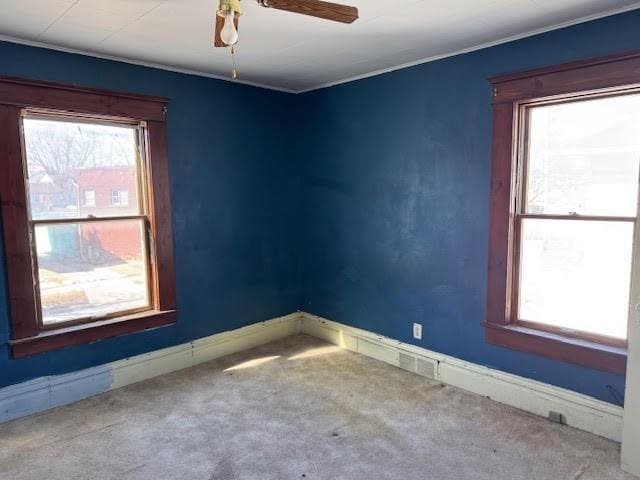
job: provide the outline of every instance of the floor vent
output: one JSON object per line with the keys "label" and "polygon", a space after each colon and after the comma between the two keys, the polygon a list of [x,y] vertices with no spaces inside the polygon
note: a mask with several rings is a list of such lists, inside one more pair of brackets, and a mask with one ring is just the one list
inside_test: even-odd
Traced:
{"label": "floor vent", "polygon": [[415,373],[416,371],[416,359],[414,356],[410,355],[400,352],[399,355],[399,368]]}
{"label": "floor vent", "polygon": [[436,377],[437,363],[438,362],[424,359],[416,358],[417,364],[416,373],[420,375],[428,378],[435,379]]}

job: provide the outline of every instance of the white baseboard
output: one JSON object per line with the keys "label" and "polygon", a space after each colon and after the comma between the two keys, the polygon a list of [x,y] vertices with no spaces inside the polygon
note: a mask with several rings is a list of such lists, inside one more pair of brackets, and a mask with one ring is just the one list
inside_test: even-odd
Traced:
{"label": "white baseboard", "polygon": [[303,312],[299,312],[200,339],[191,342],[68,374],[45,377],[0,389],[0,422],[44,411],[51,408],[71,403],[107,391],[241,351],[301,332],[429,378],[491,398],[500,402],[546,418],[551,410],[562,414],[568,425],[617,441],[621,439],[623,409],[587,396],[564,389],[474,364],[385,337],[371,332],[351,327]]}
{"label": "white baseboard", "polygon": [[551,410],[563,415],[568,425],[617,441],[621,441],[623,408],[571,391],[471,363],[360,329],[351,327],[302,312],[301,332],[321,338],[329,342],[385,362],[395,366],[477,394],[489,397],[494,400],[546,418]]}
{"label": "white baseboard", "polygon": [[0,389],[0,422],[22,417],[74,402],[110,390],[185,368],[273,341],[300,332],[300,314],[292,314],[203,338],[190,342],[67,374],[44,377]]}

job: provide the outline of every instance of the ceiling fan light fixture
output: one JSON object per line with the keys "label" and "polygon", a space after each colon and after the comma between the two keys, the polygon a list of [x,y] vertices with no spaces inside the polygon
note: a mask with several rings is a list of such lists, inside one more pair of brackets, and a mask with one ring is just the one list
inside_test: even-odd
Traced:
{"label": "ceiling fan light fixture", "polygon": [[[280,10],[343,23],[352,23],[358,19],[358,9],[352,6],[334,3],[323,0],[257,0],[258,5],[276,10]],[[213,43],[214,47],[230,47],[232,62],[232,79],[238,78],[235,63],[235,47],[238,41],[238,24],[241,13],[240,0],[219,0],[219,7],[216,13]]]}
{"label": "ceiling fan light fixture", "polygon": [[236,26],[238,16],[241,14],[240,0],[220,0],[219,7],[217,13],[218,16],[224,18],[224,24],[220,33],[220,38],[225,45],[232,46],[236,44],[238,40],[238,32]]}
{"label": "ceiling fan light fixture", "polygon": [[235,27],[234,23],[235,17],[235,12],[231,10],[225,14],[225,22],[220,34],[221,39],[226,45],[231,46],[236,44],[238,40],[238,32]]}

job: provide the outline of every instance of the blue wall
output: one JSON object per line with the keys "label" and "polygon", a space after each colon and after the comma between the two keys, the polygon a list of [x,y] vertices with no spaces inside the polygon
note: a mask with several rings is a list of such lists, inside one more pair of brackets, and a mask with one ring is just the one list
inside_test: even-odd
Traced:
{"label": "blue wall", "polygon": [[[607,384],[623,392],[625,378],[486,344],[483,326],[486,290],[491,128],[491,93],[488,76],[640,48],[640,10],[542,35],[326,89],[303,95],[304,124],[308,127],[299,144],[303,167],[304,271],[305,311],[468,360],[612,401]],[[423,341],[411,338],[411,323],[423,323]]]}
{"label": "blue wall", "polygon": [[[289,232],[299,212],[291,198],[298,196],[299,185],[292,174],[294,156],[290,152],[285,116],[296,96],[215,80],[7,43],[0,43],[0,74],[79,84],[169,97],[168,132],[179,319],[176,325],[14,361],[10,359],[8,346],[9,328],[4,261],[0,269],[0,387],[40,376],[67,372],[153,350],[292,312],[299,306],[295,245]],[[223,113],[229,121],[222,122]]]}

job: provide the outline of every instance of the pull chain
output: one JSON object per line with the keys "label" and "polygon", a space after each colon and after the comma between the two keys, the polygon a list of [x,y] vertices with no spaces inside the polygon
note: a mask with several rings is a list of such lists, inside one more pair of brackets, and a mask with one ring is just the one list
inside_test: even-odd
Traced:
{"label": "pull chain", "polygon": [[236,79],[237,77],[237,71],[235,57],[235,45],[232,45],[230,50],[232,61],[232,68],[231,75],[232,79]]}

